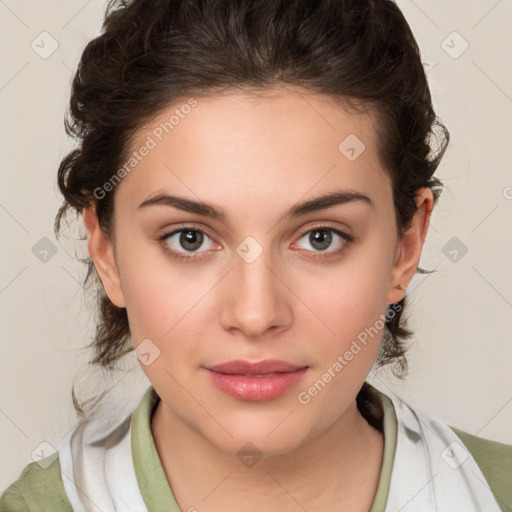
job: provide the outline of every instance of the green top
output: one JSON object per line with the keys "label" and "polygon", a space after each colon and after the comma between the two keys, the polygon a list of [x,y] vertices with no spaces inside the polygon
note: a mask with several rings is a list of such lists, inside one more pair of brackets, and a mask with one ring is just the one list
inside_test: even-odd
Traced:
{"label": "green top", "polygon": [[[134,469],[142,497],[149,512],[181,512],[175,500],[160,460],[151,431],[151,418],[160,399],[151,384],[134,412],[131,441]],[[58,454],[54,454],[39,461],[28,464],[23,470],[19,478],[7,488],[0,498],[0,512],[73,512],[62,482]],[[473,436],[456,428],[451,427],[469,449],[487,480],[494,494],[502,512],[512,512],[512,445],[505,444]],[[384,454],[378,487],[370,512],[382,512],[385,508],[388,495],[396,445],[396,418],[392,401],[384,394],[376,389],[384,412],[383,430],[384,438]]]}

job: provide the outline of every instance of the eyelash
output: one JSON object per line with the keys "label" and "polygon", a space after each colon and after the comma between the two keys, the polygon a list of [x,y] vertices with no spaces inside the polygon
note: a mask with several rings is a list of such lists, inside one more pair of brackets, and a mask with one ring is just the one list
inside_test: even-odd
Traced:
{"label": "eyelash", "polygon": [[[158,241],[162,246],[163,251],[178,261],[200,260],[204,258],[207,251],[198,253],[190,253],[200,255],[186,255],[169,248],[169,244],[165,243],[168,238],[177,233],[184,231],[200,232],[210,238],[206,232],[197,226],[189,225],[180,225],[178,229],[165,233],[157,238]],[[346,249],[347,245],[354,241],[354,237],[340,230],[327,225],[319,225],[305,231],[300,235],[299,240],[309,233],[316,231],[331,231],[345,240],[340,249],[328,251],[321,251],[318,256],[314,256],[315,259],[324,259],[333,257],[336,255],[341,255]]]}

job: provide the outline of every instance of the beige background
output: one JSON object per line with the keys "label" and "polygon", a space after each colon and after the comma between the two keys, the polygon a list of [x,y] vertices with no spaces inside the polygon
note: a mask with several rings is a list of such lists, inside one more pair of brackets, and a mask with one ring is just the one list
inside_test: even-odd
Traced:
{"label": "beige background", "polygon": [[[512,337],[510,327],[512,308],[512,272],[510,268],[512,247],[512,173],[510,151],[512,136],[512,82],[511,51],[512,1],[497,0],[398,0],[419,42],[438,114],[451,131],[452,141],[438,173],[446,186],[433,217],[420,265],[438,272],[415,278],[408,291],[411,301],[411,324],[417,335],[409,356],[411,374],[403,383],[384,373],[369,380],[385,392],[392,389],[418,408],[472,434],[512,444]],[[0,396],[0,452],[2,460],[0,491],[17,478],[23,467],[48,449],[44,442],[56,447],[64,434],[73,427],[76,420],[70,397],[72,378],[81,374],[82,389],[102,389],[101,375],[84,378],[89,354],[85,348],[93,331],[93,317],[87,310],[82,287],[84,267],[75,261],[73,240],[57,242],[53,233],[53,220],[61,199],[55,182],[58,163],[71,147],[62,127],[72,75],[84,46],[99,30],[106,1],[55,0],[49,1],[0,0],[0,33],[3,60],[0,67],[1,147],[0,227],[2,262],[0,269],[0,310],[3,329]],[[136,404],[149,384],[134,358],[128,361],[131,372],[114,375],[107,382],[119,396]],[[43,237],[47,237],[58,252],[45,263],[34,254]],[[467,246],[467,253],[454,262],[449,243]],[[48,58],[43,58],[30,46],[39,44],[38,52],[50,49],[51,36],[59,46]]]}

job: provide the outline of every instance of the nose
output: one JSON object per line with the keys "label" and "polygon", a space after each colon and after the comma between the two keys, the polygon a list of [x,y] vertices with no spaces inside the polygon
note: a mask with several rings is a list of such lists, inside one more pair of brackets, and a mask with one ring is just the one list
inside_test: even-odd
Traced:
{"label": "nose", "polygon": [[254,261],[250,262],[245,260],[237,254],[234,255],[234,267],[223,284],[223,292],[224,296],[221,321],[225,330],[242,333],[247,338],[253,340],[261,340],[271,333],[275,336],[278,331],[285,329],[289,326],[292,318],[291,304],[289,302],[289,291],[283,282],[283,278],[273,269],[270,251],[263,251]]}

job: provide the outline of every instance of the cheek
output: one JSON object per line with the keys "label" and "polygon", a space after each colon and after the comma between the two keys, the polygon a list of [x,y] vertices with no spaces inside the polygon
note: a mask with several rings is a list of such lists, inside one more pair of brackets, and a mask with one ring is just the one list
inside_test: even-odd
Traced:
{"label": "cheek", "polygon": [[[151,271],[138,273],[130,281],[127,292],[127,311],[133,344],[141,367],[147,377],[157,389],[173,389],[173,395],[184,401],[186,401],[174,379],[180,382],[186,382],[186,374],[195,363],[199,346],[192,341],[197,337],[198,323],[195,305],[203,294],[188,281],[188,285],[183,275],[168,271],[166,275],[159,272],[154,266]],[[144,354],[150,354],[145,361]],[[188,404],[191,408],[194,404]]]}
{"label": "cheek", "polygon": [[376,359],[385,324],[386,296],[379,271],[370,272],[368,268],[366,272],[343,273],[343,278],[331,280],[320,289],[316,288],[317,295],[310,295],[311,310],[318,311],[319,319],[308,316],[303,321],[303,327],[316,342],[308,347],[311,362],[316,361],[311,378],[305,382],[298,391],[297,400],[304,413],[313,418],[321,418],[320,423],[324,427],[334,421],[351,403],[367,377]]}
{"label": "cheek", "polygon": [[198,277],[193,280],[185,274],[167,268],[167,272],[159,272],[157,267],[152,267],[145,272],[139,267],[134,276],[128,278],[128,283],[125,288],[127,309],[134,340],[141,337],[165,341],[169,338],[176,337],[174,333],[182,331],[196,316],[201,307],[196,306],[208,289]]}
{"label": "cheek", "polygon": [[307,297],[304,302],[317,317],[312,326],[323,331],[324,335],[319,334],[321,338],[329,339],[329,333],[333,337],[343,340],[357,335],[361,330],[374,324],[381,313],[385,312],[387,306],[388,270],[382,262],[370,265],[366,265],[362,262],[350,263],[319,272],[309,274],[306,280],[303,276],[298,296]]}
{"label": "cheek", "polygon": [[137,353],[147,352],[158,355],[150,365],[140,364],[143,370],[152,382],[165,382],[169,384],[169,372],[181,380],[187,371],[187,365],[196,367],[201,357],[201,344],[196,342],[206,327],[207,313],[212,307],[210,291],[218,280],[217,276],[198,266],[188,266],[170,262],[165,254],[158,254],[159,248],[153,248],[144,254],[140,250],[135,258],[133,253],[122,261],[122,273],[123,289],[132,340],[135,348],[144,341]]}
{"label": "cheek", "polygon": [[201,296],[201,289],[205,287],[200,271],[196,272],[194,277],[190,272],[184,271],[184,266],[171,261],[158,244],[142,234],[125,233],[123,238],[121,231],[119,236],[118,263],[121,279],[121,283],[134,344],[146,338],[164,339],[167,333],[190,311]]}
{"label": "cheek", "polygon": [[301,297],[307,297],[306,303],[309,308],[300,317],[301,329],[315,339],[315,343],[308,346],[310,360],[318,362],[315,378],[321,378],[320,387],[325,383],[331,392],[323,393],[322,401],[345,395],[348,389],[352,389],[356,392],[370,371],[375,361],[385,325],[385,315],[387,307],[387,290],[389,275],[386,252],[373,247],[368,250],[368,257],[361,251],[336,267],[308,274],[307,280],[302,279],[297,295]]}

